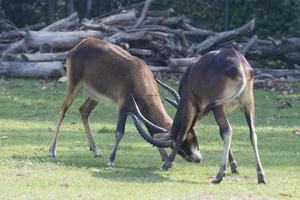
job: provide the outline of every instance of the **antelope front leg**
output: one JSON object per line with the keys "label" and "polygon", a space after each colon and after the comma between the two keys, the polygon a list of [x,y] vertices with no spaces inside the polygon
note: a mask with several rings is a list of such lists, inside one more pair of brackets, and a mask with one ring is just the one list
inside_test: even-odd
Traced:
{"label": "antelope front leg", "polygon": [[[171,153],[167,160],[165,162],[162,167],[162,170],[167,170],[172,167],[174,159],[175,159],[177,153],[185,139],[188,132],[193,126],[196,120],[196,109],[191,101],[185,101],[183,100],[184,103],[180,104],[179,105],[171,130],[171,134],[172,136],[177,135],[176,140],[175,142],[173,139],[174,148]],[[177,113],[181,113],[183,114],[179,115]]]}
{"label": "antelope front leg", "polygon": [[248,123],[250,131],[250,139],[253,149],[253,150],[255,154],[256,162],[257,176],[258,180],[258,184],[265,184],[267,183],[265,177],[264,173],[260,159],[260,158],[257,146],[257,137],[254,126],[253,121],[253,115],[249,112],[246,111],[245,114],[246,119]]}
{"label": "antelope front leg", "polygon": [[[229,162],[231,169],[231,173],[234,174],[239,174],[238,169],[237,163],[233,156],[233,155],[230,149],[229,150]],[[223,141],[223,135],[221,134],[221,130],[220,132],[221,136],[221,137]]]}
{"label": "antelope front leg", "polygon": [[126,120],[127,119],[126,108],[122,108],[119,110],[118,123],[117,121],[116,137],[115,144],[113,148],[112,152],[107,162],[107,166],[109,167],[113,167],[114,166],[114,162],[115,160],[116,154],[119,144],[121,140],[124,135]]}
{"label": "antelope front leg", "polygon": [[233,156],[232,152],[231,151],[230,149],[229,151],[229,161],[231,169],[231,173],[234,174],[239,174],[238,169],[237,163]]}
{"label": "antelope front leg", "polygon": [[167,170],[173,166],[173,163],[179,148],[181,146],[182,142],[180,143],[177,141],[174,148],[170,154],[165,161],[162,167],[162,170]]}
{"label": "antelope front leg", "polygon": [[220,106],[213,111],[216,121],[220,129],[220,133],[222,137],[224,142],[224,146],[222,158],[222,162],[218,173],[214,179],[210,182],[216,184],[221,182],[226,175],[226,166],[229,154],[230,146],[231,145],[232,129],[228,120],[227,119],[225,112],[225,110],[223,106]]}
{"label": "antelope front leg", "polygon": [[[155,134],[152,136],[156,139],[161,140],[166,140],[170,139],[170,136],[168,134],[164,134],[158,133],[159,134]],[[159,152],[163,162],[167,160],[168,156],[168,155],[167,151],[163,148],[157,148]]]}
{"label": "antelope front leg", "polygon": [[162,148],[158,148],[158,150],[162,159],[163,162],[167,160],[168,158],[168,154],[166,150]]}

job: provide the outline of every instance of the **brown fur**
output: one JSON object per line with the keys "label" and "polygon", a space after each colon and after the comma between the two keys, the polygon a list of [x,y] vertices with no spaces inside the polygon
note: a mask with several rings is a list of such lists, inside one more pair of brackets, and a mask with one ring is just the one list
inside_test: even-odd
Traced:
{"label": "brown fur", "polygon": [[[98,101],[102,98],[110,99],[118,105],[119,118],[118,120],[116,144],[110,159],[113,162],[118,144],[123,135],[125,123],[122,116],[127,112],[135,112],[130,97],[130,93],[134,96],[141,111],[144,116],[155,124],[168,130],[171,128],[172,120],[164,109],[158,90],[157,84],[149,67],[140,59],[131,55],[118,46],[102,40],[94,38],[87,38],[69,52],[67,60],[67,74],[68,78],[67,87],[67,93],[61,109],[61,114],[50,148],[49,152],[51,156],[55,156],[55,149],[60,125],[65,113],[82,87],[88,96],[87,100],[80,108],[83,124],[84,124],[91,149],[98,157],[99,153],[93,138],[88,119],[90,113],[96,106]],[[185,140],[185,145],[191,145],[198,143],[192,140],[187,143]],[[166,158],[166,152],[160,149],[161,157]],[[147,127],[151,135],[155,133],[150,127]]]}
{"label": "brown fur", "polygon": [[202,119],[208,113],[212,111],[219,127],[221,136],[224,141],[224,145],[223,160],[218,174],[213,181],[215,183],[220,183],[225,173],[228,156],[233,172],[237,172],[236,163],[230,150],[231,137],[232,133],[232,129],[226,116],[226,112],[229,106],[237,102],[244,111],[250,131],[250,138],[256,156],[258,179],[259,183],[265,183],[263,172],[257,148],[256,135],[254,125],[254,117],[253,76],[253,69],[243,56],[234,49],[222,49],[220,50],[211,52],[206,54],[185,73],[180,83],[179,92],[181,98],[174,120],[171,130],[171,134],[174,138],[175,146],[171,154],[162,168],[168,169],[171,165],[179,148],[184,140],[189,137],[187,133],[193,131],[193,127],[197,119]]}

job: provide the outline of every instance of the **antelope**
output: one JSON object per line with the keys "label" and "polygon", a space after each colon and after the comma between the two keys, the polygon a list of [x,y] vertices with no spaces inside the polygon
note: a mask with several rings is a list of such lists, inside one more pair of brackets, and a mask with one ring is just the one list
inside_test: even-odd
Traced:
{"label": "antelope", "polygon": [[[118,146],[124,134],[127,116],[131,116],[138,129],[141,129],[140,119],[144,122],[150,134],[139,131],[144,139],[148,142],[158,147],[161,156],[164,161],[169,154],[162,148],[167,147],[172,147],[172,141],[161,141],[150,136],[156,133],[164,133],[171,129],[172,120],[169,116],[164,108],[158,91],[158,87],[150,68],[140,59],[131,55],[118,46],[102,40],[94,38],[87,38],[80,43],[69,52],[66,60],[67,72],[67,89],[65,98],[60,110],[59,118],[56,127],[50,147],[49,152],[50,157],[56,157],[56,149],[60,126],[64,118],[66,112],[81,89],[83,88],[88,97],[79,109],[91,151],[92,151],[95,157],[102,157],[102,153],[98,150],[89,122],[89,115],[101,99],[107,99],[116,103],[118,108],[118,114],[115,143],[111,154],[107,162],[107,166],[113,166],[115,159]],[[189,132],[187,139],[183,140],[183,145],[179,148],[180,154],[183,158],[191,162],[200,162],[202,158],[200,153],[196,136],[194,132]],[[173,94],[177,94],[173,89],[159,82],[161,84]]]}
{"label": "antelope", "polygon": [[230,149],[232,134],[232,128],[226,114],[229,107],[233,105],[239,105],[244,113],[250,132],[250,140],[255,154],[257,171],[258,183],[266,183],[264,172],[261,163],[257,146],[257,136],[255,131],[254,122],[255,113],[253,91],[253,83],[254,77],[252,68],[243,55],[233,49],[221,49],[219,50],[210,52],[203,56],[184,73],[179,86],[179,90],[180,102],[172,102],[173,105],[178,107],[176,113],[169,136],[174,141],[173,149],[169,156],[165,161],[162,167],[163,170],[167,170],[171,167],[177,153],[181,150],[183,142],[189,137],[188,133],[193,132],[193,127],[196,122],[212,111],[215,119],[219,127],[220,135],[224,142],[224,146],[221,165],[217,174],[211,182],[216,184],[221,182],[226,173],[226,166],[229,156],[229,161],[231,165],[231,172],[238,173],[237,168],[237,164]]}

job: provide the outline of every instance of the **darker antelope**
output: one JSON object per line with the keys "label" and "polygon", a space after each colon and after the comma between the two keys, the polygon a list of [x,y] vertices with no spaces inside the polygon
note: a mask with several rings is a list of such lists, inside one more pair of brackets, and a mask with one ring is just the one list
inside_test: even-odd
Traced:
{"label": "darker antelope", "polygon": [[[164,108],[158,91],[157,84],[149,67],[140,59],[131,55],[118,46],[95,38],[87,38],[69,52],[67,60],[67,75],[68,79],[66,96],[60,110],[60,114],[59,118],[49,151],[50,157],[55,157],[56,153],[56,145],[60,127],[66,112],[80,90],[83,88],[88,97],[80,108],[81,116],[91,150],[97,158],[103,156],[97,148],[89,123],[89,116],[91,112],[96,106],[101,98],[108,99],[116,103],[118,107],[118,115],[115,145],[107,163],[110,167],[114,164],[117,148],[124,134],[125,125],[127,116],[130,115],[139,129],[142,129],[139,120],[144,122],[150,134],[150,135],[140,131],[142,137],[150,143],[158,147],[163,161],[168,156],[163,147],[172,147],[172,141],[161,141],[150,136],[156,133],[161,133],[165,132],[171,128],[172,121]],[[188,136],[178,150],[185,160],[196,162],[201,162],[201,155],[198,149],[197,139],[194,132],[188,132]],[[138,106],[138,110],[134,105]]]}
{"label": "darker antelope", "polygon": [[[254,108],[253,85],[253,70],[243,55],[233,49],[222,49],[217,51],[213,51],[205,55],[189,68],[184,74],[179,87],[179,94],[181,98],[178,107],[172,126],[170,135],[175,144],[172,152],[165,162],[162,168],[166,170],[171,167],[177,153],[181,151],[182,145],[185,140],[189,138],[189,133],[193,132],[193,127],[197,120],[201,119],[207,114],[212,111],[219,128],[221,137],[224,142],[224,147],[221,166],[217,175],[212,181],[212,183],[217,183],[221,182],[226,173],[226,166],[228,158],[231,165],[231,169],[233,173],[237,173],[237,164],[230,149],[232,134],[232,128],[228,120],[226,115],[228,107],[234,104],[240,106],[243,111],[250,130],[250,140],[255,154],[256,160],[258,183],[266,183],[264,174],[257,147],[257,138],[254,125]],[[177,102],[172,102],[173,106],[177,106]]]}

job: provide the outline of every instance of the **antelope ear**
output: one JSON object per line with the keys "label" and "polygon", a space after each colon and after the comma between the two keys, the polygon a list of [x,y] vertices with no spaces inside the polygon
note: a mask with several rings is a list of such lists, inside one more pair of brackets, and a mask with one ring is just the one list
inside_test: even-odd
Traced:
{"label": "antelope ear", "polygon": [[172,139],[170,133],[168,132],[166,133],[158,133],[153,135],[153,139],[154,138],[161,141],[168,141]]}

